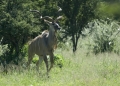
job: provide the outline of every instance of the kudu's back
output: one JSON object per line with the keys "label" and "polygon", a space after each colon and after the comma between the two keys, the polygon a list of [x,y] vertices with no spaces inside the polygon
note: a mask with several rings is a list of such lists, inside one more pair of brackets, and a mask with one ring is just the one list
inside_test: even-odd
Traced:
{"label": "kudu's back", "polygon": [[28,50],[28,54],[30,57],[34,55],[35,54],[37,54],[39,56],[43,56],[43,54],[49,54],[50,51],[54,51],[55,48],[56,50],[57,44],[57,36],[56,38],[55,34],[53,34],[54,36],[49,40],[48,36],[49,37],[50,36],[49,31],[46,30],[42,32],[42,34],[34,38],[29,44]]}
{"label": "kudu's back", "polygon": [[45,53],[48,53],[47,45],[48,47],[47,38],[48,40],[47,35],[45,32],[44,34],[42,34],[36,37],[29,43],[28,52],[28,53],[30,57],[34,55],[35,54],[40,55],[38,56],[42,56],[44,52]]}

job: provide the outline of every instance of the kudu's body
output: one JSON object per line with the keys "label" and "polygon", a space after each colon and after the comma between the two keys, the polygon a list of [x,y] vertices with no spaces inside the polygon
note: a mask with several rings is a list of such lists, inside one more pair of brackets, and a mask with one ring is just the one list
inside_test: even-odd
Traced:
{"label": "kudu's body", "polygon": [[[46,30],[42,32],[42,34],[33,39],[29,44],[28,49],[28,66],[29,66],[32,60],[34,55],[37,54],[39,57],[39,59],[37,63],[36,64],[38,72],[39,70],[39,65],[42,63],[43,59],[46,65],[47,71],[47,75],[48,73],[51,69],[53,67],[54,61],[54,53],[53,55],[54,50],[56,47],[57,43],[57,39],[56,34],[58,29],[59,31],[60,27],[56,22],[56,21],[52,20],[50,17],[46,16],[47,17],[43,17],[41,18],[45,20],[44,21],[49,25],[49,30]],[[48,64],[47,55],[49,55],[51,64],[49,69]],[[51,20],[53,21],[51,22],[46,20]]]}

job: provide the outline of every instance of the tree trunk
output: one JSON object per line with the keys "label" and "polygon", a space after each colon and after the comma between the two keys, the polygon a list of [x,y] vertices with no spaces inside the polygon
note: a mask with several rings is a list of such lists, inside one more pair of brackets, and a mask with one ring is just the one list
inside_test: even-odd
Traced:
{"label": "tree trunk", "polygon": [[15,51],[15,63],[18,64],[19,56],[19,52],[20,50],[18,44],[16,44]]}
{"label": "tree trunk", "polygon": [[77,46],[79,37],[80,36],[76,34],[72,34],[72,38],[73,48],[73,52],[74,54],[77,49]]}

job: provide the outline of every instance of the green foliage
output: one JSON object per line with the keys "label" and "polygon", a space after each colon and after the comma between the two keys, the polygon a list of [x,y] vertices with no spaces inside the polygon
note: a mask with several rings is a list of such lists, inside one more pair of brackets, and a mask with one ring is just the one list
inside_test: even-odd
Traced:
{"label": "green foliage", "polygon": [[9,51],[7,43],[6,45],[0,45],[0,64],[2,61],[2,63],[6,60],[7,56],[7,54]]}
{"label": "green foliage", "polygon": [[99,3],[98,7],[97,8],[99,9],[97,9],[99,17],[102,18],[107,18],[105,17],[109,18],[107,17],[120,21],[120,10],[119,12],[120,8],[120,0],[119,2],[117,1],[115,2],[109,3],[107,2],[103,2]]}
{"label": "green foliage", "polygon": [[32,61],[32,62],[36,64],[39,59],[39,57],[35,55]]}
{"label": "green foliage", "polygon": [[[105,51],[109,52],[114,51],[115,47],[120,45],[116,45],[117,40],[118,41],[117,39],[119,35],[118,33],[120,32],[119,28],[120,26],[116,23],[118,22],[113,21],[111,22],[110,20],[106,21],[100,20],[101,21],[96,20],[94,21],[90,23],[89,23],[88,27],[90,28],[85,28],[90,30],[87,31],[86,29],[86,32],[84,34],[88,35],[91,39],[90,41],[93,41],[89,44],[87,45],[92,48],[93,52],[96,54],[102,52],[107,52]],[[117,48],[119,50],[118,48],[120,47]]]}
{"label": "green foliage", "polygon": [[61,68],[62,68],[64,64],[64,60],[62,55],[58,54],[57,53],[54,57],[54,61],[56,65],[57,65]]}
{"label": "green foliage", "polygon": [[18,1],[14,0],[5,0],[0,2],[0,10],[1,8],[0,13],[1,13],[0,18],[1,18],[0,25],[0,37],[4,37],[3,44],[8,44],[8,46],[9,50],[10,50],[8,54],[9,54],[9,60],[14,60],[15,58],[18,63],[19,58],[20,60],[19,56],[22,52],[22,48],[26,42],[30,39],[30,37],[37,33],[38,35],[38,32],[40,29],[32,23],[36,20],[34,18],[33,20],[33,15],[29,12],[30,8],[30,4],[29,6],[30,1],[28,0],[19,0],[21,1],[17,0]]}
{"label": "green foliage", "polygon": [[9,51],[7,43],[6,45],[0,45],[0,57],[6,54],[6,52],[8,52]]}

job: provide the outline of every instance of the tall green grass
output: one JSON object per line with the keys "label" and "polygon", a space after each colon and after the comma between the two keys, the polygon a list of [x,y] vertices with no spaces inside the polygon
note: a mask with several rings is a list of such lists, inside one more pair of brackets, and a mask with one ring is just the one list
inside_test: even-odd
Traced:
{"label": "tall green grass", "polygon": [[113,53],[106,53],[95,55],[91,53],[88,55],[86,55],[86,50],[82,48],[78,48],[78,51],[74,54],[73,55],[72,50],[62,50],[62,51],[58,49],[54,52],[57,53],[62,54],[64,57],[64,64],[62,68],[57,67],[59,66],[54,66],[52,70],[50,72],[50,78],[47,78],[45,64],[43,63],[40,69],[40,74],[37,73],[35,69],[35,65],[31,66],[31,70],[29,71],[26,69],[20,68],[20,71],[16,70],[15,69],[8,72],[8,74],[0,73],[0,86],[119,86],[120,84],[120,56],[117,55]]}

